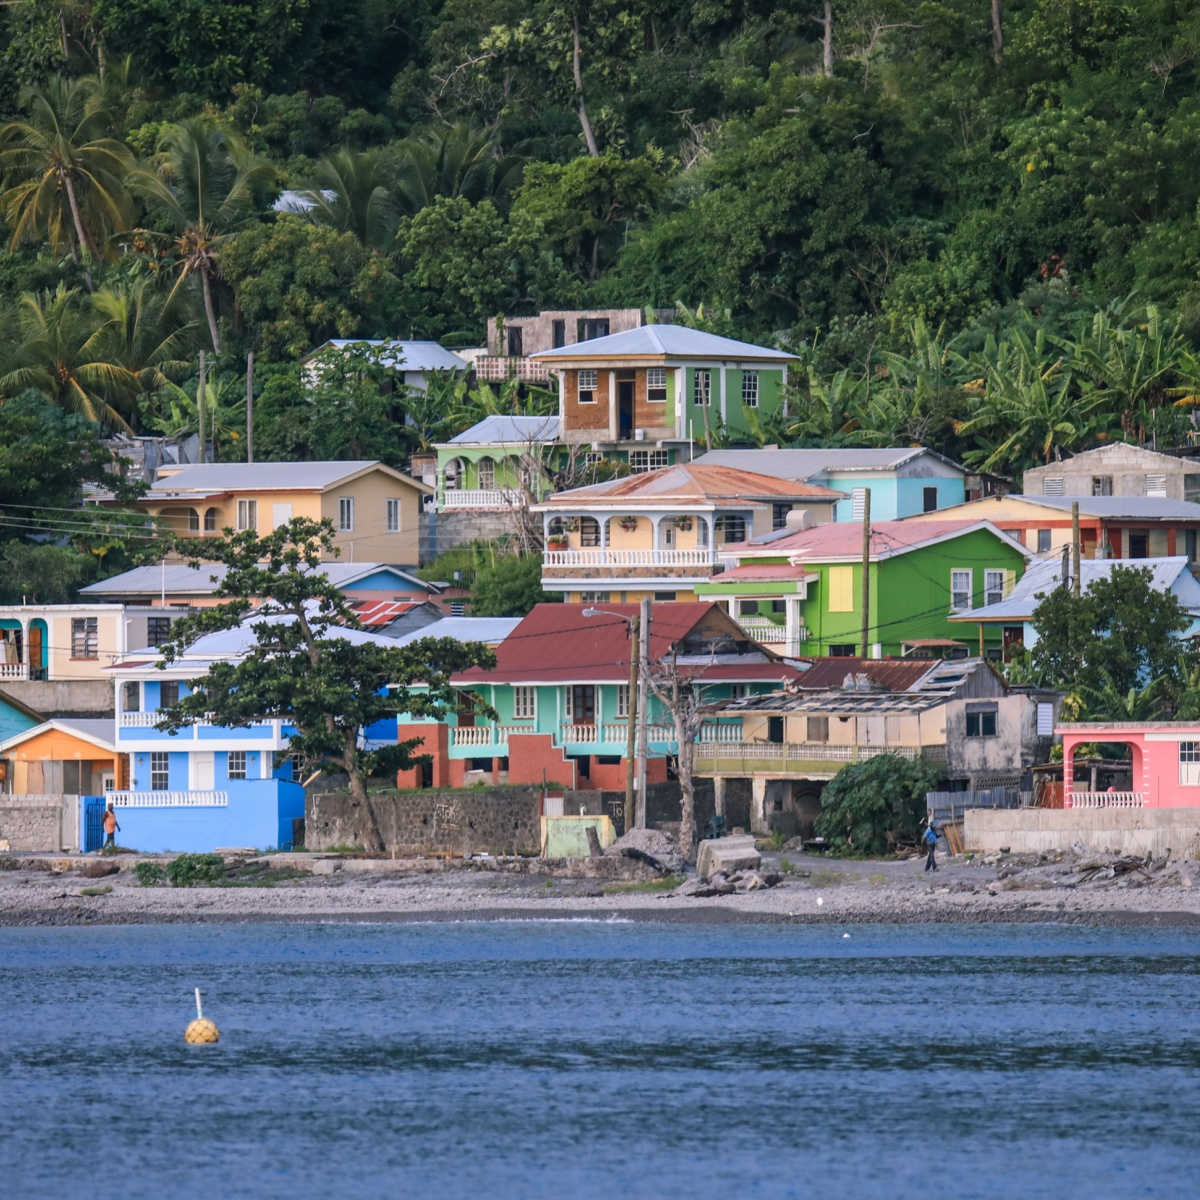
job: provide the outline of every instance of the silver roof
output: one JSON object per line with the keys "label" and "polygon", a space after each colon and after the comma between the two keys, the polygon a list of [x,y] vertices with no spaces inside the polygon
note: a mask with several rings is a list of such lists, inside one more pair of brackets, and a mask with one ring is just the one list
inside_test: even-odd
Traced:
{"label": "silver roof", "polygon": [[775,348],[759,346],[678,325],[649,324],[633,329],[537,353],[530,357],[542,360],[570,360],[582,357],[623,356],[740,360],[755,359],[779,362],[796,360],[796,356]]}
{"label": "silver roof", "polygon": [[[80,595],[98,596],[134,594],[154,595],[205,594],[214,592],[226,569],[222,564],[204,563],[196,567],[181,563],[138,567],[80,589]],[[417,578],[411,569],[388,564],[328,562],[319,564],[316,569],[338,587],[345,587],[378,571],[391,571],[402,584],[434,592],[441,589]]]}
{"label": "silver roof", "polygon": [[450,616],[436,621],[392,639],[393,643],[400,646],[426,638],[448,638],[461,642],[481,642],[493,646],[504,640],[521,622],[522,618],[468,617],[454,617]]}
{"label": "silver roof", "polygon": [[412,340],[351,338],[346,339],[331,339],[304,356],[302,362],[307,362],[319,356],[322,351],[328,347],[339,349],[355,345],[365,345],[385,348],[385,352],[379,356],[379,361],[384,365],[396,367],[411,372],[436,371],[466,371],[469,363],[433,340]]}
{"label": "silver roof", "polygon": [[[203,493],[216,491],[309,490],[328,488],[353,475],[373,467],[393,470],[377,460],[349,460],[345,461],[301,462],[210,463],[192,464],[169,468],[170,475],[159,474],[145,498],[151,500],[171,497],[181,492]],[[413,486],[423,488],[416,480],[410,480]]]}
{"label": "silver roof", "polygon": [[883,472],[895,469],[926,454],[961,474],[966,475],[966,469],[937,453],[922,447],[894,447],[890,448],[838,448],[794,449],[767,448],[753,449],[720,449],[706,452],[695,459],[697,463],[732,467],[790,479],[810,479],[817,475],[844,472]]}
{"label": "silver roof", "polygon": [[466,444],[496,445],[513,443],[524,444],[532,442],[552,442],[559,438],[560,422],[558,415],[544,416],[531,416],[498,414],[488,416],[448,441],[447,445]]}
{"label": "silver roof", "polygon": [[1022,494],[1013,494],[1006,499],[1027,501],[1070,513],[1073,504],[1078,503],[1080,512],[1086,515],[1109,519],[1169,520],[1173,519],[1200,520],[1200,503],[1153,497],[1091,496],[1053,496]]}

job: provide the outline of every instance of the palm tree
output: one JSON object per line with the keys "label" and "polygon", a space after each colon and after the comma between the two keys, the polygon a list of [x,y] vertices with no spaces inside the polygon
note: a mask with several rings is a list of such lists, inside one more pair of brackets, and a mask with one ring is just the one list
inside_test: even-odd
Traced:
{"label": "palm tree", "polygon": [[47,398],[65,408],[75,410],[97,424],[134,432],[123,412],[137,389],[137,376],[126,367],[105,357],[106,323],[78,291],[61,285],[54,293],[23,294],[17,312],[21,340],[13,352],[10,369],[0,377],[0,391],[9,396],[28,388],[40,390]]}
{"label": "palm tree", "polygon": [[98,290],[92,298],[92,306],[104,323],[101,328],[106,357],[129,370],[136,378],[141,390],[148,393],[169,384],[171,376],[179,376],[190,368],[192,353],[199,329],[199,322],[179,312],[177,303],[162,295],[151,280],[143,278],[132,282]]}
{"label": "palm tree", "polygon": [[169,127],[159,141],[158,177],[138,176],[139,186],[162,204],[174,247],[179,275],[171,299],[187,279],[198,280],[213,349],[219,355],[221,347],[212,288],[218,278],[221,249],[230,237],[255,220],[257,192],[268,184],[274,171],[268,164],[256,160],[242,141],[207,118],[191,118]]}
{"label": "palm tree", "polygon": [[311,187],[301,193],[311,206],[306,214],[312,219],[341,231],[354,233],[365,246],[377,250],[388,249],[395,234],[399,214],[391,185],[391,175],[383,149],[377,148],[357,152],[344,148],[321,160],[315,169]]}
{"label": "palm tree", "polygon": [[43,90],[27,89],[21,95],[28,118],[7,123],[0,131],[0,170],[11,183],[0,199],[12,232],[11,247],[44,237],[56,252],[68,248],[78,257],[80,252],[97,258],[108,234],[128,226],[131,205],[126,182],[134,161],[126,145],[106,135],[106,112],[98,83],[94,78],[70,79],[55,76],[48,79]]}
{"label": "palm tree", "polygon": [[486,198],[498,199],[509,195],[520,182],[525,160],[515,155],[500,155],[488,132],[461,122],[446,129],[436,129],[404,140],[398,145],[399,161],[397,169],[396,194],[405,211],[412,214],[429,205],[438,196],[462,196],[474,203]]}
{"label": "palm tree", "polygon": [[825,446],[842,444],[849,438],[857,437],[856,431],[869,394],[867,379],[848,368],[843,368],[828,379],[820,379],[810,366],[807,384],[800,396],[794,396],[790,404],[795,417],[786,434],[793,444]]}

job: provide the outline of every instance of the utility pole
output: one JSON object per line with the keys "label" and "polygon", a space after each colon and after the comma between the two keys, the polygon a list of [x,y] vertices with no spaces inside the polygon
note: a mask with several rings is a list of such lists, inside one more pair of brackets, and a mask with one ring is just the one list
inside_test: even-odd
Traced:
{"label": "utility pole", "polygon": [[248,463],[253,463],[254,459],[253,448],[253,383],[254,353],[251,349],[247,354],[246,379],[246,454]]}
{"label": "utility pole", "polygon": [[646,793],[647,721],[649,654],[650,602],[649,597],[644,597],[640,602],[639,633],[639,670],[637,692],[637,827],[645,827],[647,802]]}
{"label": "utility pole", "polygon": [[871,498],[870,488],[865,488],[863,499],[861,589],[862,618],[860,656],[864,659],[868,658],[870,621],[869,615],[870,593],[870,520]]}
{"label": "utility pole", "polygon": [[638,686],[640,645],[638,616],[629,619],[630,661],[627,705],[626,785],[624,815],[624,832],[631,830],[636,822],[635,797],[635,766],[637,723],[640,712],[637,696]]}
{"label": "utility pole", "polygon": [[206,354],[202,349],[199,353],[199,380],[197,396],[198,416],[199,460],[202,463],[206,462],[205,423],[206,369]]}
{"label": "utility pole", "polygon": [[1071,547],[1072,565],[1072,588],[1074,596],[1079,597],[1081,593],[1080,568],[1080,525],[1079,502],[1075,500],[1072,504],[1072,543]]}

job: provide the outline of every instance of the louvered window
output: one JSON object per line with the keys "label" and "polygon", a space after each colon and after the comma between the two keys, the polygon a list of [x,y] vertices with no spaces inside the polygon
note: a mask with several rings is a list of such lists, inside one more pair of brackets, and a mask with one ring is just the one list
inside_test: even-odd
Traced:
{"label": "louvered window", "polygon": [[1167,494],[1167,479],[1165,474],[1147,474],[1145,478],[1145,493],[1147,497],[1156,497],[1165,498]]}
{"label": "louvered window", "polygon": [[1064,494],[1064,481],[1062,476],[1056,477],[1045,477],[1043,480],[1043,494],[1060,496]]}

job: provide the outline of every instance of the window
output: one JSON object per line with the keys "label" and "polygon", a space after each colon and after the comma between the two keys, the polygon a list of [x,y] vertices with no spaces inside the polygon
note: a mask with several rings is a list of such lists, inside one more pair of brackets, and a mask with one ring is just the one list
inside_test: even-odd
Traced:
{"label": "window", "polygon": [[746,541],[746,526],[745,517],[725,514],[717,517],[714,524],[716,539],[724,545]]}
{"label": "window", "polygon": [[1188,473],[1184,475],[1184,499],[1190,501],[1195,501],[1200,499],[1200,474],[1194,473]]}
{"label": "window", "polygon": [[972,605],[972,572],[968,569],[956,569],[951,571],[950,589],[951,593],[951,608],[957,610],[971,609]]}
{"label": "window", "polygon": [[1064,494],[1064,480],[1062,476],[1048,476],[1043,479],[1043,486],[1042,493],[1045,495],[1055,495],[1060,496]]}
{"label": "window", "polygon": [[187,523],[189,532],[199,532],[201,527],[201,517],[199,511],[191,508],[188,512],[188,519]]}
{"label": "window", "polygon": [[1038,702],[1036,708],[1036,732],[1038,737],[1052,737],[1054,730],[1054,705],[1050,702]]}
{"label": "window", "polygon": [[580,543],[581,547],[599,547],[601,543],[600,525],[595,518],[585,516],[580,518],[579,527]]}
{"label": "window", "polygon": [[737,700],[745,697],[747,693],[747,685],[743,683],[733,683],[730,688],[730,693],[731,699]]}
{"label": "window", "polygon": [[230,780],[245,780],[247,776],[247,753],[243,751],[229,751],[228,756],[228,766],[227,775]]}
{"label": "window", "polygon": [[661,367],[647,368],[646,375],[647,401],[651,403],[666,403],[667,393],[666,369]]}
{"label": "window", "polygon": [[536,689],[531,686],[516,686],[513,692],[513,715],[514,719],[526,720],[536,718]]}
{"label": "window", "polygon": [[158,647],[170,638],[171,620],[167,617],[148,617],[147,622],[147,646]]}
{"label": "window", "polygon": [[975,710],[966,712],[966,737],[988,737],[995,736],[997,731],[997,712],[995,708]]}
{"label": "window", "polygon": [[480,489],[489,490],[495,488],[495,464],[493,459],[485,457],[478,462],[478,485]]}
{"label": "window", "polygon": [[76,618],[72,620],[72,642],[71,657],[78,659],[94,659],[98,657],[98,618]]}
{"label": "window", "polygon": [[694,372],[693,383],[693,404],[700,406],[708,406],[711,402],[711,381],[712,371],[705,369],[698,369]]}
{"label": "window", "polygon": [[523,357],[523,341],[522,326],[508,326],[506,330],[506,352],[509,357]]}
{"label": "window", "polygon": [[204,518],[204,532],[214,532],[217,530],[218,510],[214,507],[210,507],[205,511]]}
{"label": "window", "polygon": [[161,710],[175,705],[179,702],[179,681],[163,681],[160,685],[160,695],[159,706]]}
{"label": "window", "polygon": [[603,452],[599,451],[587,451],[583,457],[583,462],[586,467],[594,467],[598,466],[605,461],[605,456]]}
{"label": "window", "polygon": [[450,615],[456,617],[462,617],[466,615],[466,608],[465,601],[457,600],[459,601],[451,600],[448,605]]}
{"label": "window", "polygon": [[829,648],[829,653],[830,657],[854,657],[856,653],[856,648],[854,644],[840,643],[842,644],[831,644]]}
{"label": "window", "polygon": [[1094,496],[1110,496],[1113,494],[1112,487],[1112,476],[1093,476],[1091,480],[1091,494]]}
{"label": "window", "polygon": [[853,568],[847,566],[829,567],[827,574],[828,590],[828,611],[832,613],[837,612],[850,612],[854,611],[853,592]]}
{"label": "window", "polygon": [[629,464],[632,472],[637,473],[659,469],[670,465],[670,453],[665,450],[654,450],[650,451],[632,451],[629,455]]}
{"label": "window", "polygon": [[565,320],[561,319],[552,320],[552,348],[561,348],[566,345],[565,336]]}
{"label": "window", "polygon": [[581,602],[586,603],[606,603],[610,602],[611,593],[607,592],[591,591],[580,592]]}
{"label": "window", "polygon": [[591,724],[595,718],[595,685],[574,685],[564,688],[566,716],[573,724]]}
{"label": "window", "polygon": [[340,497],[339,502],[339,531],[352,531],[354,527],[354,497]]}
{"label": "window", "polygon": [[1051,550],[1052,536],[1052,531],[1048,528],[1036,530],[1037,543],[1036,541],[1036,548],[1038,553],[1046,553]]}
{"label": "window", "polygon": [[1149,556],[1149,530],[1129,530],[1127,534],[1128,558],[1145,558]]}
{"label": "window", "polygon": [[738,601],[738,616],[759,616],[759,606],[758,601],[744,599]]}
{"label": "window", "polygon": [[136,681],[128,681],[123,684],[122,691],[122,707],[124,711],[135,712],[140,710],[140,699],[141,685]]}
{"label": "window", "polygon": [[155,751],[150,754],[150,791],[163,791],[169,788],[169,760],[168,753],[163,751]]}
{"label": "window", "polygon": [[401,518],[400,514],[401,506],[401,502],[399,498],[391,498],[386,501],[386,528],[387,532],[392,533],[399,532],[401,525]]}
{"label": "window", "polygon": [[285,761],[289,765],[291,779],[298,782],[302,781],[304,777],[304,761],[302,755],[298,754],[290,754]]}
{"label": "window", "polygon": [[997,604],[1004,599],[1006,592],[1007,573],[1002,569],[989,569],[984,571],[984,601],[985,605]]}
{"label": "window", "polygon": [[1197,560],[1198,540],[1197,530],[1189,530],[1185,532],[1185,552],[1188,562],[1194,562]]}
{"label": "window", "polygon": [[578,373],[578,403],[583,404],[590,404],[596,402],[596,392],[598,384],[598,372],[594,369],[580,369]]}
{"label": "window", "polygon": [[661,602],[674,602],[678,594],[674,591],[659,591],[654,593],[654,599]]}
{"label": "window", "polygon": [[772,530],[778,530],[786,527],[788,514],[792,511],[792,505],[789,503],[774,503],[772,506]]}
{"label": "window", "polygon": [[1154,497],[1165,498],[1167,494],[1167,478],[1165,474],[1147,474],[1145,478],[1145,493],[1147,497]]}
{"label": "window", "polygon": [[806,742],[827,743],[829,738],[828,717],[818,716],[809,716],[806,720]]}
{"label": "window", "polygon": [[781,599],[773,599],[770,603],[771,613],[778,615],[786,613],[786,602]]}
{"label": "window", "polygon": [[627,718],[629,715],[629,688],[628,684],[622,684],[617,686],[616,703],[616,718]]}
{"label": "window", "polygon": [[759,399],[759,379],[757,371],[744,371],[742,375],[742,401],[744,406],[748,408],[757,408]]}
{"label": "window", "polygon": [[601,337],[608,336],[610,331],[610,321],[606,317],[596,319],[579,319],[577,327],[578,339],[582,341]]}
{"label": "window", "polygon": [[935,486],[927,486],[922,488],[922,494],[923,512],[929,512],[937,510],[938,506],[938,488]]}
{"label": "window", "polygon": [[1200,786],[1200,742],[1179,742],[1179,783],[1184,786]]}
{"label": "window", "polygon": [[238,500],[237,505],[237,527],[239,531],[250,530],[257,530],[257,502],[253,500]]}
{"label": "window", "polygon": [[851,494],[852,507],[851,514],[853,520],[862,521],[865,515],[867,489],[861,487],[852,489]]}

